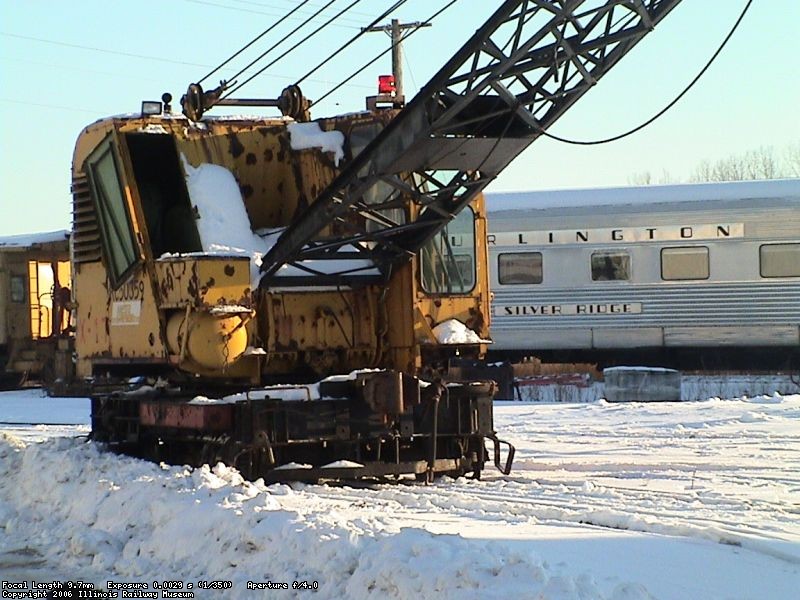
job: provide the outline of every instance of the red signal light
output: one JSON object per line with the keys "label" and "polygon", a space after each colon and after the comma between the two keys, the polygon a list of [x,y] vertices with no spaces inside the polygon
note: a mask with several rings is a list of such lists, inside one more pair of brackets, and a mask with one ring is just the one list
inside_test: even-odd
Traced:
{"label": "red signal light", "polygon": [[396,86],[395,79],[394,75],[381,75],[378,79],[378,94],[389,94],[394,95],[396,92]]}

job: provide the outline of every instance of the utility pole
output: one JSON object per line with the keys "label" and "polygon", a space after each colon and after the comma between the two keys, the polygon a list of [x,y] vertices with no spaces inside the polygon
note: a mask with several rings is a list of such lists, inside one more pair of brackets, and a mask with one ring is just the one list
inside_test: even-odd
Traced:
{"label": "utility pole", "polygon": [[423,27],[427,27],[431,26],[431,22],[414,22],[401,24],[398,19],[392,19],[390,25],[377,26],[369,28],[363,28],[362,31],[371,32],[378,32],[382,31],[387,33],[391,36],[392,44],[392,70],[395,81],[396,94],[400,98],[404,98],[403,86],[402,43],[405,31],[410,29],[413,30]]}

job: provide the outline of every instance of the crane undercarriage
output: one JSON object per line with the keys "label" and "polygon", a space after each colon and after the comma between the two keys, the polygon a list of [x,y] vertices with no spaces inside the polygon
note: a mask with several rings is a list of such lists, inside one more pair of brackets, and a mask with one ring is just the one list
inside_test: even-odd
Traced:
{"label": "crane undercarriage", "polygon": [[[487,461],[492,461],[504,474],[510,472],[515,448],[498,440],[492,427],[492,403],[495,390],[494,382],[430,384],[398,371],[373,371],[353,374],[351,378],[332,377],[314,386],[275,386],[230,395],[220,400],[195,400],[178,390],[144,388],[129,392],[117,392],[92,398],[93,439],[109,444],[110,448],[152,460],[194,465],[223,463],[237,468],[245,477],[269,481],[386,478],[411,474],[430,480],[443,473],[455,477],[469,474],[478,479]],[[507,446],[505,460],[501,462],[501,445]],[[486,441],[491,442],[491,454],[486,450]]]}

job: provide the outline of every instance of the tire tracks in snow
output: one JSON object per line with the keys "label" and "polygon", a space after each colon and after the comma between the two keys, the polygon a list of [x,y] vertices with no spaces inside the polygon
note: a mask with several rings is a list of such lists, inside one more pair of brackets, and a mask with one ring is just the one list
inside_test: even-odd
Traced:
{"label": "tire tracks in snow", "polygon": [[[753,509],[740,500],[730,500],[721,512],[717,497],[707,504],[700,495],[660,490],[645,490],[594,484],[536,480],[517,477],[511,480],[501,479],[478,481],[441,481],[432,486],[388,484],[356,489],[345,487],[310,486],[307,490],[308,495],[362,505],[373,505],[379,511],[403,515],[403,519],[418,517],[421,523],[428,522],[423,515],[432,513],[455,514],[462,518],[490,519],[510,524],[535,522],[550,526],[581,526],[702,540],[721,544],[737,546],[795,564],[800,564],[800,555],[783,549],[790,546],[786,531],[776,522],[769,529],[731,523],[745,523],[741,513]],[[776,509],[773,503],[764,502],[762,512]]]}

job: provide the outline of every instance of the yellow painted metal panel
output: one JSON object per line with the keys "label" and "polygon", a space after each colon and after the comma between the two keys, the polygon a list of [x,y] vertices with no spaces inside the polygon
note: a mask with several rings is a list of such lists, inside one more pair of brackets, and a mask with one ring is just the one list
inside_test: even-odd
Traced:
{"label": "yellow painted metal panel", "polygon": [[205,256],[201,257],[169,257],[155,261],[154,266],[161,308],[198,307],[204,306],[231,305],[250,306],[250,261],[248,257],[236,256]]}

